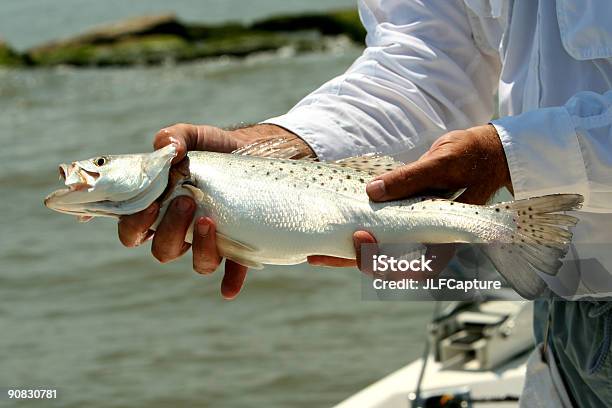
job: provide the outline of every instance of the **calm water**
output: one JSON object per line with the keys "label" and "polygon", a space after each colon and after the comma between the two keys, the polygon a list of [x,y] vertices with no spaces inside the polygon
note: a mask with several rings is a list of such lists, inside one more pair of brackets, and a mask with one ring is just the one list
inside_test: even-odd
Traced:
{"label": "calm water", "polygon": [[[56,70],[0,71],[0,357],[0,391],[9,387],[57,387],[60,398],[54,403],[22,403],[15,406],[107,407],[176,406],[231,407],[326,407],[415,358],[421,351],[430,305],[425,303],[362,302],[358,271],[273,266],[250,274],[243,294],[233,302],[222,301],[218,293],[221,275],[204,278],[191,273],[189,258],[167,265],[158,265],[145,247],[133,250],[124,249],[116,238],[116,225],[108,219],[79,224],[71,217],[52,213],[42,206],[43,197],[58,186],[57,163],[104,153],[149,151],[152,134],[160,127],[180,121],[229,125],[240,121],[253,122],[285,111],[299,98],[348,66],[360,50],[344,47],[336,52],[295,57],[263,56],[242,61],[224,60],[169,67],[102,70]],[[103,18],[142,13],[145,1],[135,1],[128,11],[108,5],[129,3],[64,0],[55,2],[3,0],[0,27],[14,27],[14,43],[27,44],[44,37],[43,29],[28,35],[18,21],[29,20],[59,29],[58,16],[80,22],[61,29],[73,32],[100,12]],[[248,2],[259,6],[229,16],[230,4],[244,3],[237,1],[177,1],[177,10],[195,17],[250,19],[275,10],[297,8],[299,1]],[[315,1],[312,6],[343,5],[346,1]],[[147,1],[147,10],[163,5],[162,1]],[[2,394],[0,405],[12,406]],[[67,12],[80,4],[76,16]],[[207,8],[194,7],[205,2]]]}

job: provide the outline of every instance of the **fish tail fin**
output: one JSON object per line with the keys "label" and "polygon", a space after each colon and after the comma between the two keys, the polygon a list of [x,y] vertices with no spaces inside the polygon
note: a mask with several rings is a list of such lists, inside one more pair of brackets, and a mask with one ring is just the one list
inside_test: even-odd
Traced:
{"label": "fish tail fin", "polygon": [[575,210],[580,208],[584,198],[578,194],[555,194],[497,204],[489,206],[497,212],[511,212],[514,231],[509,242],[495,242],[483,245],[484,251],[500,273],[521,296],[528,299],[534,299],[544,291],[546,284],[538,274],[540,272],[550,275],[556,275],[562,265],[562,259],[567,252],[572,238],[572,232],[568,229],[577,223],[578,219],[572,216],[564,214],[555,214],[558,212]]}

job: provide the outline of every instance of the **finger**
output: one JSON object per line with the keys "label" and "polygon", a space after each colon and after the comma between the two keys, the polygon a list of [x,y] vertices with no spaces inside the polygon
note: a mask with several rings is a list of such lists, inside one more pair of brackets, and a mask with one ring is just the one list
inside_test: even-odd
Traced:
{"label": "finger", "polygon": [[229,260],[226,260],[225,271],[221,286],[221,293],[224,299],[231,300],[235,298],[239,293],[244,283],[248,269],[249,268]]}
{"label": "finger", "polygon": [[152,248],[152,253],[154,257],[163,263],[169,262],[179,257],[189,249],[190,245],[185,242],[185,235],[192,221],[195,210],[195,202],[189,197],[182,196],[173,200],[158,227],[153,239]]}
{"label": "finger", "polygon": [[314,266],[335,267],[356,267],[357,263],[356,259],[351,259],[319,255],[308,256],[307,260],[309,264]]}
{"label": "finger", "polygon": [[146,241],[150,236],[149,228],[150,228],[157,218],[159,210],[159,205],[156,203],[152,203],[149,207],[142,211],[131,215],[119,217],[118,232],[119,238],[122,244],[127,247],[134,247],[139,245]]}
{"label": "finger", "polygon": [[153,144],[155,151],[170,144],[175,144],[177,154],[172,163],[176,163],[182,160],[186,156],[187,151],[192,150],[197,143],[198,133],[196,125],[184,124],[178,124],[160,130],[155,136]]}
{"label": "finger", "polygon": [[374,244],[372,248],[368,248],[367,255],[373,255],[378,252],[377,245],[376,247],[377,242],[373,235],[365,231],[358,231],[353,234],[353,242],[356,254],[356,263],[358,268],[364,273],[369,276],[373,276],[372,268],[370,264],[367,260],[363,259],[364,253],[363,249],[363,245],[370,244]]}
{"label": "finger", "polygon": [[366,187],[366,191],[372,201],[385,201],[410,197],[428,190],[449,188],[448,161],[439,157],[427,157],[406,165],[384,174],[371,181]]}
{"label": "finger", "polygon": [[196,222],[192,245],[193,263],[193,268],[197,273],[204,274],[209,274],[215,271],[221,262],[221,258],[218,253],[215,236],[216,232],[214,221],[206,217],[200,217]]}

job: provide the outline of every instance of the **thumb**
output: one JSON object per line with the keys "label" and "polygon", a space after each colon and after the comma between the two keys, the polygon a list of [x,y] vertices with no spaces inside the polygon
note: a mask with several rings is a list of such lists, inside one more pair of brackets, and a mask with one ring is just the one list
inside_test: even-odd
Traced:
{"label": "thumb", "polygon": [[447,181],[448,176],[444,176],[443,166],[440,160],[435,158],[423,158],[411,163],[403,166],[377,177],[366,186],[366,191],[371,200],[376,201],[386,201],[410,197],[429,190],[443,189],[448,188]]}
{"label": "thumb", "polygon": [[197,143],[198,133],[196,125],[184,124],[178,124],[161,129],[155,136],[153,145],[155,150],[162,148],[170,144],[174,144],[176,148],[176,156],[172,162],[174,164],[179,162],[184,158],[188,151],[192,149]]}

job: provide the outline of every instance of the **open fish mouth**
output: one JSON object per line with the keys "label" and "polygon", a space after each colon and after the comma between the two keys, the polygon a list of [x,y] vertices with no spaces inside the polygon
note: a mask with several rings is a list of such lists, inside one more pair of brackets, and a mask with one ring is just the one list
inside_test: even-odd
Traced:
{"label": "open fish mouth", "polygon": [[71,191],[80,191],[92,188],[96,180],[100,177],[100,173],[89,171],[80,167],[75,164],[70,165],[61,164],[58,169],[60,181],[63,181],[68,188],[64,190]]}
{"label": "open fish mouth", "polygon": [[[100,173],[89,171],[80,167],[75,162],[69,165],[65,164],[61,164],[58,169],[59,179],[64,182],[66,188],[56,190],[47,196],[44,201],[45,206],[71,214],[79,215],[85,212],[74,207],[75,204],[79,204],[79,200],[70,202],[69,208],[64,208],[65,206],[62,199],[77,192],[86,192],[93,188],[96,182],[100,178]],[[87,202],[87,196],[83,196],[83,203]]]}

